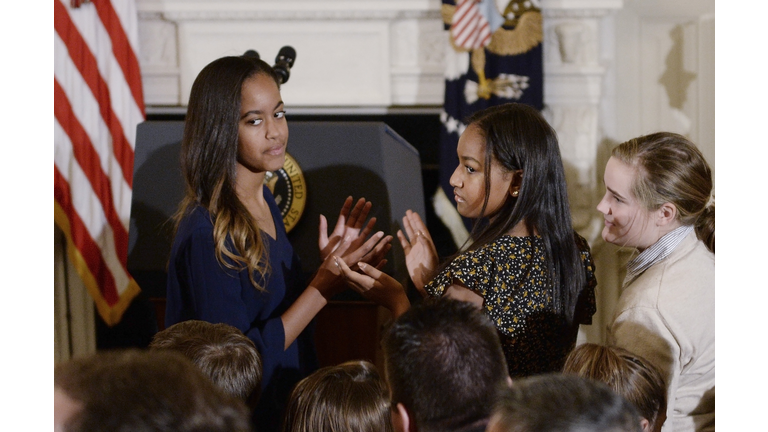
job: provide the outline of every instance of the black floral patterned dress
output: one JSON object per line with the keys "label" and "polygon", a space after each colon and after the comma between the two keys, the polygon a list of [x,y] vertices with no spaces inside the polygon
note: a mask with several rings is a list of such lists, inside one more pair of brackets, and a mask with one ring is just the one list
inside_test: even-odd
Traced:
{"label": "black floral patterned dress", "polygon": [[441,296],[455,280],[484,298],[483,309],[497,327],[507,361],[511,378],[520,377],[562,370],[565,358],[575,344],[579,324],[591,324],[593,315],[596,310],[594,289],[597,283],[594,274],[594,265],[587,241],[574,232],[586,273],[587,279],[577,301],[574,325],[568,327],[564,317],[554,314],[552,304],[553,287],[546,280],[546,252],[544,240],[539,236],[514,237],[504,236],[479,249],[459,255],[425,287],[430,296]]}

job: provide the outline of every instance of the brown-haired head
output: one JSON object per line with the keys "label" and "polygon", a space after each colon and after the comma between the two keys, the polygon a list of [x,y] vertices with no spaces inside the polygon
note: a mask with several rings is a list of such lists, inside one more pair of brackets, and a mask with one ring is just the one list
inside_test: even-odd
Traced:
{"label": "brown-haired head", "polygon": [[56,365],[54,369],[54,381],[55,397],[66,396],[77,408],[62,420],[62,430],[73,432],[131,431],[230,432],[250,432],[252,428],[249,411],[243,401],[229,395],[218,387],[188,359],[180,353],[169,350],[143,350],[132,348],[99,351],[91,355],[74,358]]}
{"label": "brown-haired head", "polygon": [[254,406],[260,394],[262,374],[262,359],[254,343],[237,328],[224,323],[213,323],[197,320],[188,320],[173,325],[157,333],[148,347],[153,350],[164,349],[180,352],[195,363],[212,381],[228,393],[245,401]]}
{"label": "brown-haired head", "polygon": [[695,145],[682,135],[668,132],[660,132],[638,137],[623,143],[613,149],[612,156],[636,170],[632,193],[649,210],[656,210],[666,203],[672,203],[677,208],[677,219],[684,225],[694,225],[698,236],[714,254],[715,246],[715,212],[714,201],[712,197],[713,185],[711,170],[703,155]]}
{"label": "brown-haired head", "polygon": [[283,426],[283,432],[325,432],[348,431],[392,432],[389,404],[389,393],[385,383],[374,365],[366,361],[350,361],[338,365],[322,368],[305,378],[296,385],[288,401]]}
{"label": "brown-haired head", "polygon": [[637,409],[625,398],[619,395],[602,382],[570,374],[549,373],[522,378],[513,382],[511,386],[501,389],[487,428],[489,432],[642,432]]}
{"label": "brown-haired head", "polygon": [[657,368],[641,357],[621,348],[589,343],[584,343],[573,350],[569,355],[566,360],[563,372],[567,374],[573,374],[605,383],[616,392],[633,404],[640,414],[648,423],[647,428],[651,431],[660,430],[661,426],[665,420],[667,404],[666,397],[666,388],[661,374]]}

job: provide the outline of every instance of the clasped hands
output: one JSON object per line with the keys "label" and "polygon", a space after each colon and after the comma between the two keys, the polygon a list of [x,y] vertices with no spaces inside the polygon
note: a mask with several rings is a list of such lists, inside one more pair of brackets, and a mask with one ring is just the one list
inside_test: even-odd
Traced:
{"label": "clasped hands", "polygon": [[[327,229],[325,220],[321,217],[321,226],[320,245],[321,251],[330,250],[334,263],[342,273],[348,285],[365,297],[387,308],[397,317],[411,306],[402,284],[381,270],[383,263],[376,265],[374,260],[354,261],[352,254],[341,254],[329,247],[330,242],[324,239],[323,234]],[[433,241],[426,226],[418,214],[409,210],[403,218],[403,225],[405,232],[398,230],[397,235],[406,256],[406,265],[413,283],[422,295],[426,296],[425,285],[431,280],[438,266],[438,255]],[[350,221],[354,216],[356,220],[354,224],[349,221],[345,225],[338,222],[334,232],[338,238],[345,231],[353,233],[361,228],[364,220],[370,210],[370,203],[362,204],[360,200],[350,214]],[[374,221],[369,222],[359,235],[365,237],[373,228]],[[351,204],[351,198],[347,199],[339,221]],[[385,263],[382,256],[376,257]],[[376,234],[384,236],[381,232]]]}
{"label": "clasped hands", "polygon": [[368,238],[377,222],[375,216],[366,222],[373,204],[361,197],[353,206],[353,198],[350,196],[345,200],[334,228],[329,236],[328,231],[328,222],[324,215],[320,215],[318,244],[320,256],[323,261],[314,280],[314,284],[328,300],[346,288],[345,279],[340,268],[336,263],[338,259],[343,259],[353,263],[353,269],[358,270],[361,263],[381,269],[388,261],[384,258],[391,248],[392,236],[385,236],[381,230]]}

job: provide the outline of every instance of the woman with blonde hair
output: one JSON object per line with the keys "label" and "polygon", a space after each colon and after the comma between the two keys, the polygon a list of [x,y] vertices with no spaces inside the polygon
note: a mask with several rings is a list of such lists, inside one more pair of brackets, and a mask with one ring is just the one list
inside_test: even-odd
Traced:
{"label": "woman with blonde hair", "polygon": [[715,417],[715,257],[715,213],[711,170],[701,152],[686,138],[675,133],[661,132],[632,139],[615,148],[607,164],[604,178],[607,191],[597,207],[606,221],[601,237],[608,242],[637,249],[639,254],[629,261],[624,286],[609,333],[609,342],[645,358],[661,371],[667,390],[667,420],[663,429],[677,432],[714,431]]}

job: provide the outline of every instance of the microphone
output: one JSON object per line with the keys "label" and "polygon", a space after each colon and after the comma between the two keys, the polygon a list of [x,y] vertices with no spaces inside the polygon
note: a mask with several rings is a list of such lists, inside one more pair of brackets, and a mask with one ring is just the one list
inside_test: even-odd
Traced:
{"label": "microphone", "polygon": [[273,68],[281,80],[281,84],[288,81],[290,74],[290,70],[294,63],[296,56],[296,52],[294,48],[290,46],[284,46],[279,51],[275,59],[275,64]]}

